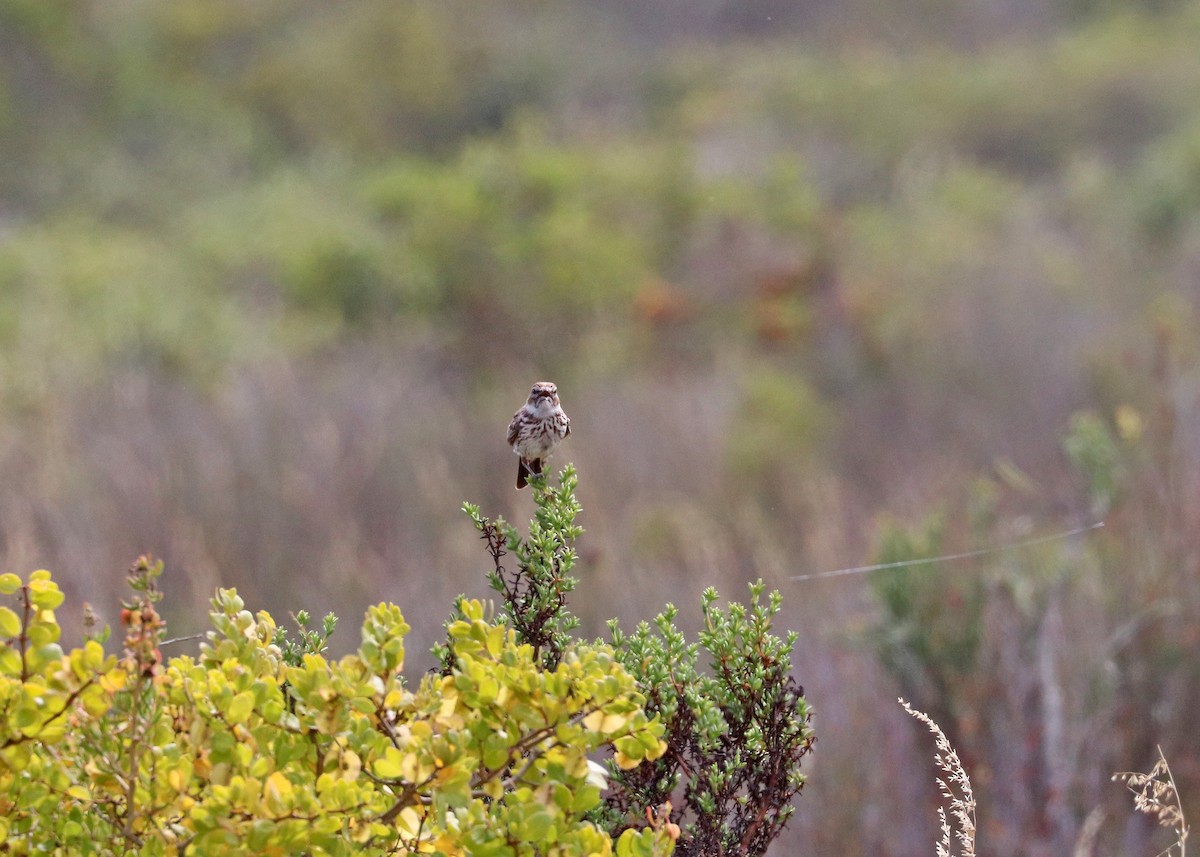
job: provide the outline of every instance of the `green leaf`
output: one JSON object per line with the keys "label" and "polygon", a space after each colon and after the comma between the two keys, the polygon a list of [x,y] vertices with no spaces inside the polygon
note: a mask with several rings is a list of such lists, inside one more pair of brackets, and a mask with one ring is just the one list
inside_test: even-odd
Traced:
{"label": "green leaf", "polygon": [[13,638],[19,635],[21,630],[21,623],[19,617],[10,609],[6,607],[0,607],[0,638]]}
{"label": "green leaf", "polygon": [[0,644],[0,676],[16,676],[20,674],[22,662],[20,655],[16,650],[6,644]]}
{"label": "green leaf", "polygon": [[641,857],[645,853],[641,846],[641,837],[638,831],[631,828],[625,830],[619,838],[616,844],[616,851],[617,857]]}
{"label": "green leaf", "polygon": [[402,775],[404,754],[394,747],[387,747],[383,758],[375,760],[373,767],[374,774],[381,779],[399,779]]}
{"label": "green leaf", "polygon": [[31,579],[29,584],[30,600],[33,605],[40,609],[54,610],[62,604],[65,596],[52,581],[46,578]]}
{"label": "green leaf", "polygon": [[254,694],[250,691],[245,691],[236,695],[231,702],[227,712],[227,716],[231,724],[240,724],[248,720],[254,708]]}
{"label": "green leaf", "polygon": [[523,838],[535,844],[548,842],[555,829],[556,819],[551,813],[541,810],[532,813],[526,817],[522,826]]}

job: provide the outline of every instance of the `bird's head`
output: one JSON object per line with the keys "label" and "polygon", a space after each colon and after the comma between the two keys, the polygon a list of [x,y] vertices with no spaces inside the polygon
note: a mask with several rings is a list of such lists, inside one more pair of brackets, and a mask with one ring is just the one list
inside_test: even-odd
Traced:
{"label": "bird's head", "polygon": [[559,405],[559,399],[556,386],[553,382],[545,381],[539,381],[533,385],[528,401],[528,405],[537,406],[547,402],[552,405]]}

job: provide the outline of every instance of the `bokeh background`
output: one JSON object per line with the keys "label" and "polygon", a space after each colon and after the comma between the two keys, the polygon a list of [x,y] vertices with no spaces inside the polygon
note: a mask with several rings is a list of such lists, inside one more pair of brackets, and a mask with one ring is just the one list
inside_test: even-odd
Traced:
{"label": "bokeh background", "polygon": [[[1200,366],[1200,4],[1181,0],[523,0],[0,0],[0,567],[52,569],[68,594],[67,623],[77,628],[82,601],[113,620],[129,562],[148,551],[167,561],[165,612],[178,635],[201,631],[214,587],[231,586],[280,619],[299,609],[343,618],[331,648],[352,649],[363,607],[384,598],[401,604],[413,627],[413,671],[423,669],[455,594],[486,596],[487,557],[459,506],[466,499],[518,523],[530,514],[503,431],[535,379],[557,380],[575,432],[557,456],[580,470],[582,582],[573,607],[591,636],[612,616],[633,624],[674,601],[694,630],[704,587],[739,599],[759,576],[786,596],[779,630],[797,629],[796,671],[817,711],[818,742],[796,820],[773,854],[929,855],[936,832],[931,738],[894,703],[900,693],[936,717],[958,747],[978,788],[981,854],[1151,856],[1165,844],[1109,774],[1149,768],[1161,744],[1195,820],[1200,818]],[[1019,541],[1101,521],[1103,531],[955,563],[796,583],[791,576]]]}

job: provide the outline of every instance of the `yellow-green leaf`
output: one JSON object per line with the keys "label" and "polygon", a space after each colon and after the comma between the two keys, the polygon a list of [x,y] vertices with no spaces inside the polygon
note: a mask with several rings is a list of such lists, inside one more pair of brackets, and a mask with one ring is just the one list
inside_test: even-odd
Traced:
{"label": "yellow-green leaf", "polygon": [[61,591],[48,577],[42,578],[38,577],[39,572],[35,572],[31,577],[29,585],[30,600],[35,607],[44,610],[53,610],[61,605],[65,597]]}
{"label": "yellow-green leaf", "polygon": [[0,607],[0,638],[12,638],[19,635],[21,630],[21,623],[19,618],[16,613],[9,608],[5,607]]}
{"label": "yellow-green leaf", "polygon": [[0,643],[0,675],[11,676],[19,675],[21,670],[21,658],[18,652],[6,644]]}
{"label": "yellow-green leaf", "polygon": [[375,760],[372,766],[374,775],[383,779],[396,779],[400,777],[403,769],[404,754],[395,747],[387,747],[383,758]]}
{"label": "yellow-green leaf", "polygon": [[235,724],[243,723],[249,718],[254,706],[254,694],[250,691],[245,691],[236,695],[230,704],[227,714],[230,723]]}
{"label": "yellow-green leaf", "polygon": [[263,794],[268,810],[277,815],[286,812],[291,808],[291,801],[293,789],[292,784],[282,772],[276,771],[269,776],[264,785]]}

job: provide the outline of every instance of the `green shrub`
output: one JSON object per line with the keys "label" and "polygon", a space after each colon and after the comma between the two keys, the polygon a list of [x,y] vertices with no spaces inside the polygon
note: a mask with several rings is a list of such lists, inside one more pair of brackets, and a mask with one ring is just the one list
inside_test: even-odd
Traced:
{"label": "green shrub", "polygon": [[[23,615],[4,607],[0,728],[0,831],[10,853],[38,852],[57,846],[63,853],[212,854],[379,854],[412,851],[483,854],[610,853],[610,838],[584,816],[600,802],[604,776],[587,755],[607,745],[633,743],[636,757],[654,758],[664,750],[661,723],[646,716],[638,688],[607,645],[568,644],[555,670],[545,669],[509,627],[487,620],[482,603],[463,601],[448,634],[455,665],[446,675],[427,675],[412,685],[403,678],[405,622],[397,606],[381,604],[367,611],[358,652],[334,662],[312,651],[290,666],[276,642],[277,627],[268,613],[251,614],[233,590],[221,590],[213,601],[212,627],[198,657],[182,656],[163,663],[154,581],[162,566],[143,560],[133,569],[137,595],[124,609],[125,657],[106,656],[95,639],[66,655],[58,648],[53,609],[63,598],[45,571],[23,582],[7,574],[3,591],[17,592]],[[672,840],[664,830],[632,831],[618,849],[647,854],[669,854]]]}
{"label": "green shrub", "polygon": [[[105,655],[100,634],[65,654],[54,612],[64,599],[48,572],[0,576],[0,594],[15,596],[18,610],[0,606],[0,840],[6,853],[135,854],[374,854],[413,853],[491,855],[669,855],[679,839],[681,853],[762,853],[791,813],[790,800],[804,782],[797,765],[812,743],[807,704],[788,674],[790,645],[768,634],[778,595],[765,607],[734,605],[723,613],[706,594],[703,645],[714,658],[711,677],[696,672],[696,651],[668,626],[673,608],[659,620],[666,644],[655,643],[645,627],[626,640],[614,627],[612,644],[573,640],[564,596],[572,587],[575,475],[569,467],[557,489],[535,484],[538,512],[527,540],[470,510],[496,558],[493,583],[505,598],[494,619],[481,601],[459,598],[440,652],[443,669],[409,681],[403,674],[407,625],[399,607],[381,603],[366,611],[357,652],[333,661],[322,652],[336,620],[309,631],[307,614],[297,615],[300,634],[290,638],[265,611],[252,615],[234,589],[216,592],[209,631],[196,656],[162,657],[165,625],[156,609],[162,564],[142,557],[130,572],[133,597],[122,606],[123,655]],[[672,822],[669,800],[687,760],[685,796],[686,829]],[[510,551],[520,567],[507,576],[499,560]]]}
{"label": "green shrub", "polygon": [[[801,688],[791,676],[790,653],[798,638],[794,632],[781,639],[771,633],[771,624],[782,603],[777,591],[762,605],[763,582],[752,584],[750,604],[733,603],[721,610],[715,589],[705,590],[702,602],[704,625],[697,643],[690,643],[674,623],[679,611],[671,604],[651,624],[643,622],[629,635],[610,622],[611,644],[618,662],[638,681],[645,710],[662,729],[665,752],[650,747],[642,737],[632,735],[614,740],[615,756],[609,764],[610,793],[589,815],[616,838],[647,824],[668,826],[672,811],[678,809],[679,855],[763,855],[794,813],[793,800],[805,783],[800,764],[815,740],[810,724],[812,713]],[[583,531],[573,523],[580,509],[574,495],[575,473],[568,465],[557,488],[535,484],[536,518],[525,541],[504,520],[489,521],[472,505],[466,508],[486,541],[495,565],[489,581],[502,598],[501,617],[518,631],[519,638],[534,645],[549,669],[566,652],[575,620],[565,609],[565,597],[576,585],[569,573],[576,559],[571,542]],[[516,558],[511,570],[501,562],[507,554]]]}

